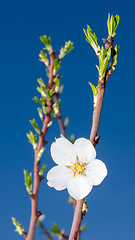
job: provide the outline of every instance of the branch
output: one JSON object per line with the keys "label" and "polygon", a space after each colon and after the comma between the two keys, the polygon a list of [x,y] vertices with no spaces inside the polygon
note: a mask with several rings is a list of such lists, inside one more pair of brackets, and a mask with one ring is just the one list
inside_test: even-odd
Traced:
{"label": "branch", "polygon": [[[37,165],[37,156],[40,150],[45,144],[45,137],[48,130],[47,126],[51,119],[52,104],[51,100],[47,100],[47,113],[43,122],[43,125],[41,133],[39,136],[39,141],[37,150],[35,151],[34,170],[34,181],[33,194],[31,197],[31,216],[29,230],[26,240],[34,240],[34,236],[36,224],[38,217],[38,210],[37,212],[38,206],[38,195],[40,183],[40,179],[39,172],[40,164],[38,163]],[[53,72],[54,64],[53,62],[55,58],[56,54],[54,51],[50,56],[50,60],[51,64],[50,65],[50,75],[48,84],[48,88],[49,90],[52,88],[53,84],[53,78],[54,80]]]}
{"label": "branch", "polygon": [[[97,137],[97,135],[99,123],[101,112],[102,105],[103,101],[106,84],[107,81],[110,76],[108,75],[107,74],[103,81],[105,82],[103,83],[101,89],[99,86],[98,89],[98,94],[97,103],[95,108],[93,112],[93,119],[91,132],[90,136],[90,140],[94,147],[98,144],[99,137]],[[82,213],[83,199],[77,201],[74,216],[73,221],[69,238],[69,240],[77,239],[79,232],[80,225],[82,220]]]}

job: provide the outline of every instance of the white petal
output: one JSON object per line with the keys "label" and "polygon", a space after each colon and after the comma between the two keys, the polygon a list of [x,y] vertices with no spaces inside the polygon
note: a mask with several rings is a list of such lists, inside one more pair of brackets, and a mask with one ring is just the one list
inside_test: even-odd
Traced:
{"label": "white petal", "polygon": [[48,172],[47,177],[48,183],[47,181],[48,186],[53,187],[57,190],[62,190],[66,188],[69,181],[72,179],[73,173],[69,174],[70,170],[63,166],[56,166],[54,167]]}
{"label": "white petal", "polygon": [[82,160],[82,158],[85,158],[85,162],[89,162],[95,159],[96,157],[96,153],[95,149],[90,141],[90,140],[84,138],[80,138],[76,140],[74,144],[75,150],[80,160]]}
{"label": "white petal", "polygon": [[107,173],[107,169],[105,164],[100,160],[95,159],[95,160],[90,163],[87,167],[86,174],[88,178],[89,178],[93,185],[99,185],[103,180],[106,177]]}
{"label": "white petal", "polygon": [[53,184],[52,183],[48,181],[47,184],[49,187],[53,187]]}
{"label": "white petal", "polygon": [[79,176],[81,177],[77,176],[76,177],[72,179],[69,183],[67,187],[67,189],[69,193],[73,198],[78,200],[82,199],[87,196],[92,189],[92,184],[88,183],[88,181],[84,178],[88,178],[87,177]]}
{"label": "white petal", "polygon": [[51,155],[55,163],[59,165],[63,165],[66,166],[71,165],[71,162],[74,162],[76,159],[76,154],[74,150],[74,145],[69,141],[65,138],[63,137],[56,139],[56,142],[53,142],[51,146]]}

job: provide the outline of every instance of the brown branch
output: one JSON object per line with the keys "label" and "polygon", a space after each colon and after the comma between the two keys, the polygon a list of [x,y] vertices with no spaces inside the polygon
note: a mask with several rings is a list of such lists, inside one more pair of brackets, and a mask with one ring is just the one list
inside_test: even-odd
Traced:
{"label": "brown branch", "polygon": [[[47,101],[47,113],[43,122],[43,127],[40,135],[39,136],[39,141],[37,150],[35,151],[34,170],[34,179],[33,190],[33,194],[31,197],[31,216],[29,230],[26,240],[34,240],[34,237],[36,224],[38,217],[38,210],[37,212],[38,206],[38,196],[40,183],[40,179],[39,172],[40,164],[38,163],[37,165],[37,156],[40,150],[45,144],[45,137],[48,130],[47,126],[51,119],[52,103],[52,101],[48,100]],[[53,86],[53,78],[54,80],[53,72],[54,64],[53,62],[56,56],[56,54],[54,51],[50,56],[50,75],[48,85],[48,89],[50,90]]]}
{"label": "brown branch", "polygon": [[[99,123],[101,112],[102,105],[103,101],[104,95],[106,84],[107,81],[110,76],[108,74],[106,78],[105,78],[101,88],[99,86],[98,91],[98,97],[96,106],[93,112],[93,116],[92,127],[90,136],[90,140],[94,147],[98,144],[99,137],[97,137],[97,135]],[[83,199],[77,201],[74,216],[73,221],[69,238],[69,240],[77,239],[78,238],[79,230],[82,219],[82,213]]]}

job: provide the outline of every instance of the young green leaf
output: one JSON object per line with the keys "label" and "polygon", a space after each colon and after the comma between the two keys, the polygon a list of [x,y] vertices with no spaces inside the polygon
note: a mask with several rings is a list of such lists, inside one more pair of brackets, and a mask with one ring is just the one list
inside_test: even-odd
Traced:
{"label": "young green leaf", "polygon": [[70,41],[66,42],[65,43],[64,49],[63,46],[60,50],[60,53],[58,57],[58,59],[62,60],[60,59],[64,58],[65,55],[70,52],[73,48],[73,43]]}
{"label": "young green leaf", "polygon": [[23,226],[20,224],[18,222],[14,217],[12,217],[12,221],[14,225],[16,228],[16,230],[15,231],[19,233],[21,235],[26,234],[26,233]]}
{"label": "young green leaf", "polygon": [[42,36],[41,35],[40,39],[44,44],[46,47],[45,49],[49,52],[50,55],[53,51],[52,47],[50,41],[51,43],[51,38],[46,36],[46,35]]}
{"label": "young green leaf", "polygon": [[43,113],[41,108],[37,108],[40,119],[43,121],[44,119]]}
{"label": "young green leaf", "polygon": [[31,120],[30,121],[31,125],[34,127],[35,131],[39,134],[41,134],[41,132],[38,127],[38,125],[35,120],[35,119]]}
{"label": "young green leaf", "polygon": [[40,59],[38,59],[42,62],[44,62],[44,63],[48,68],[49,64],[49,61],[47,57],[47,55],[42,49],[39,55]]}
{"label": "young green leaf", "polygon": [[53,61],[54,63],[53,75],[55,76],[60,67],[60,61],[57,60],[59,59],[56,59]]}
{"label": "young green leaf", "polygon": [[26,189],[30,196],[31,194],[32,196],[32,183],[31,179],[32,177],[32,173],[28,174],[28,173],[25,169],[24,171],[24,177],[25,181]]}
{"label": "young green leaf", "polygon": [[44,147],[41,147],[40,151],[38,152],[36,160],[38,164],[38,162],[39,162],[45,149]]}
{"label": "young green leaf", "polygon": [[110,14],[108,14],[107,26],[108,28],[108,35],[114,37],[116,33],[115,32],[118,26],[120,18],[119,15],[116,15],[114,18],[112,14],[110,19]]}
{"label": "young green leaf", "polygon": [[94,105],[94,109],[96,107],[98,94],[98,86],[95,87],[92,83],[89,82],[90,85],[93,92]]}
{"label": "young green leaf", "polygon": [[43,165],[39,173],[39,176],[43,176],[45,170],[47,166],[45,165]]}
{"label": "young green leaf", "polygon": [[51,230],[50,228],[50,232],[57,234],[60,233],[60,229],[59,229],[57,224],[55,222],[53,226]]}
{"label": "young green leaf", "polygon": [[35,136],[31,130],[30,133],[27,133],[27,138],[28,136],[29,142],[33,145],[33,149],[36,150],[37,148],[37,138],[36,134]]}
{"label": "young green leaf", "polygon": [[60,106],[60,100],[58,100],[58,101],[54,103],[52,107],[53,109],[54,115],[57,116],[59,112]]}
{"label": "young green leaf", "polygon": [[89,25],[87,25],[87,31],[84,29],[83,28],[86,38],[86,39],[93,48],[96,53],[97,56],[99,56],[100,50],[100,46],[98,44],[97,37],[94,32],[94,35]]}

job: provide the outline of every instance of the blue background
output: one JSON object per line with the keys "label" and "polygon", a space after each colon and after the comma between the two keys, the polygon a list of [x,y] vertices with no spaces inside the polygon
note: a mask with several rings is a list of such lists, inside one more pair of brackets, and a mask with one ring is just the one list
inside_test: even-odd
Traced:
{"label": "blue background", "polygon": [[[70,122],[67,132],[67,137],[74,133],[76,138],[82,137],[89,138],[92,120],[93,102],[92,92],[88,83],[89,81],[96,85],[98,77],[98,73],[95,65],[98,61],[92,48],[85,40],[83,30],[89,24],[98,37],[99,45],[102,45],[102,38],[107,38],[107,29],[106,25],[108,14],[120,14],[120,22],[114,42],[120,44],[120,52],[116,70],[108,82],[103,105],[99,130],[99,134],[101,138],[99,145],[97,147],[97,157],[106,163],[108,170],[108,175],[101,185],[94,187],[92,191],[87,198],[89,210],[84,220],[87,224],[87,230],[82,234],[82,239],[105,240],[134,239],[135,205],[135,177],[134,138],[135,134],[134,125],[135,119],[134,96],[135,81],[134,76],[134,40],[135,36],[134,27],[134,3],[130,0],[126,3],[119,1],[70,1],[47,1],[43,0],[35,1],[8,1],[1,1],[0,12],[0,67],[0,76],[1,80],[0,95],[1,122],[0,126],[1,140],[0,146],[1,150],[0,179],[0,189],[1,193],[0,202],[0,233],[1,239],[21,239],[22,237],[15,233],[10,217],[14,216],[23,225],[26,231],[28,231],[30,212],[30,201],[24,185],[23,169],[27,169],[29,172],[33,171],[33,151],[31,145],[27,142],[26,134],[29,130],[33,130],[29,122],[34,116],[40,126],[40,121],[36,110],[37,106],[31,99],[36,95],[38,95],[36,90],[37,84],[36,79],[40,77],[47,81],[44,65],[39,60],[38,54],[43,47],[39,37],[45,34],[51,36],[53,48],[58,51],[63,46],[66,41],[70,40],[74,42],[74,50],[63,59],[60,74],[64,76],[62,80],[65,87],[62,96],[62,108],[63,118],[70,117]],[[67,203],[68,195],[66,190],[59,192],[48,187],[45,180],[41,183],[39,199],[39,208],[46,216],[44,223],[46,227],[51,227],[55,221],[58,223],[59,227],[69,233],[73,215],[73,208]],[[53,142],[55,137],[59,137],[59,130],[57,121],[55,121],[47,134],[46,138],[49,142],[46,146],[46,150],[41,162],[48,165],[46,173],[54,164],[50,155],[50,144]],[[35,239],[44,239],[37,227]]]}

